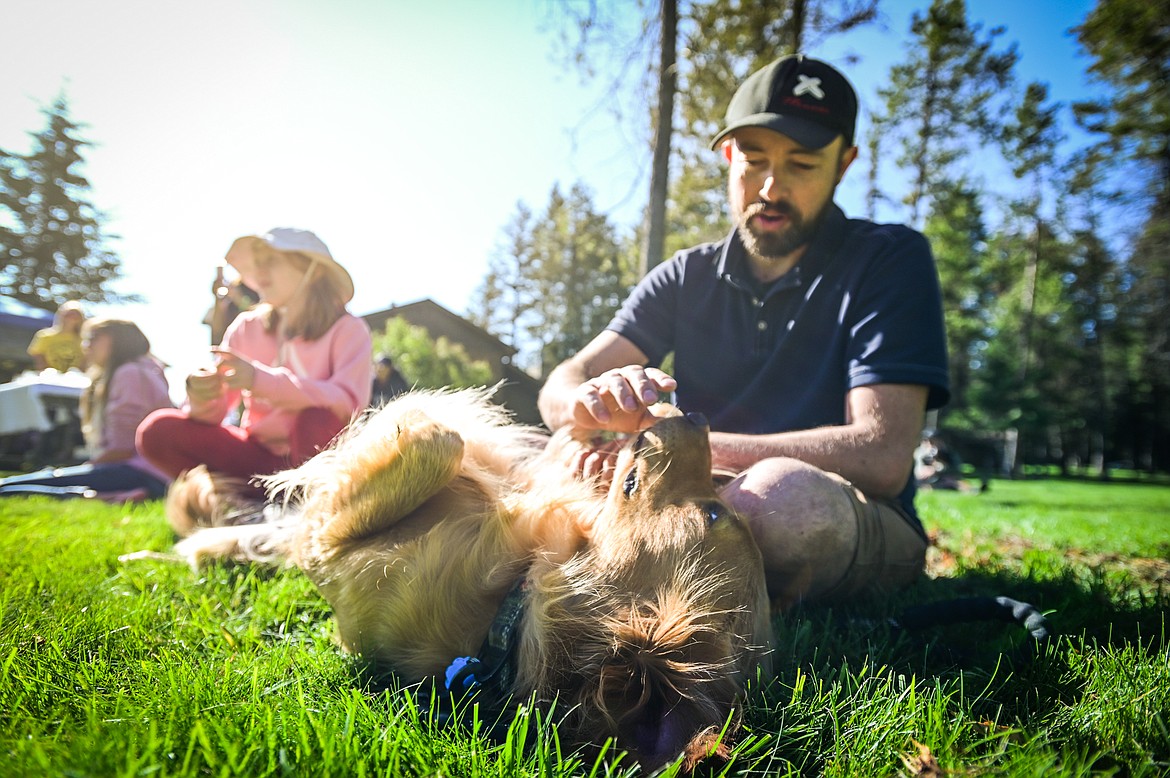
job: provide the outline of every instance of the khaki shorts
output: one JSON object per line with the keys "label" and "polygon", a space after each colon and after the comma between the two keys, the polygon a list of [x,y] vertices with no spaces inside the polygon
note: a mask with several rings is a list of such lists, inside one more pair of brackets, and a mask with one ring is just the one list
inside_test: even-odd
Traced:
{"label": "khaki shorts", "polygon": [[918,522],[909,516],[898,501],[868,498],[849,483],[843,483],[842,487],[853,506],[857,527],[858,544],[854,551],[853,559],[843,578],[827,592],[815,599],[829,601],[847,601],[871,594],[886,594],[904,588],[914,581],[923,571],[928,540]]}

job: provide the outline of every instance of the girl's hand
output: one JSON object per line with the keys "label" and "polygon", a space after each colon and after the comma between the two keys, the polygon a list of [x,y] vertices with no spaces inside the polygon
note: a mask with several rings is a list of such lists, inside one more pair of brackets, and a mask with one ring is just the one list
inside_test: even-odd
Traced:
{"label": "girl's hand", "polygon": [[230,349],[212,348],[212,353],[219,359],[218,372],[225,385],[233,389],[244,390],[252,390],[255,378],[256,370],[252,361]]}
{"label": "girl's hand", "polygon": [[224,390],[223,380],[217,371],[212,369],[201,369],[192,373],[186,380],[186,388],[189,398],[195,402],[205,402],[217,398]]}

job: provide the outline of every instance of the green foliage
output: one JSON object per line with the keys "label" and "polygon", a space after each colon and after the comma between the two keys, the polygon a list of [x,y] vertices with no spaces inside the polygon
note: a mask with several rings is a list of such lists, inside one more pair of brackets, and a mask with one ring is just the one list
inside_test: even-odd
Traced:
{"label": "green foliage", "polygon": [[[864,601],[836,609],[805,607],[776,618],[775,679],[753,683],[729,775],[915,775],[915,760],[932,759],[948,774],[1014,776],[1158,775],[1170,759],[1170,655],[1165,619],[1170,488],[1050,481],[997,481],[985,495],[933,491],[920,496],[920,509],[935,540],[928,577],[888,602]],[[223,566],[195,573],[178,563],[158,560],[118,561],[119,555],[142,549],[165,551],[173,540],[158,503],[126,508],[85,501],[7,498],[0,513],[0,742],[7,774],[125,776],[284,775],[630,776],[644,774],[611,752],[596,762],[568,752],[557,739],[554,718],[528,708],[496,738],[488,737],[488,721],[467,729],[440,722],[420,690],[383,686],[334,645],[328,607],[300,572]],[[1023,636],[1007,625],[965,625],[898,636],[882,620],[909,605],[975,594],[1007,594],[1044,609],[1058,638],[1029,661]]]}
{"label": "green foliage", "polygon": [[953,164],[966,156],[969,143],[998,135],[997,114],[1003,107],[996,99],[1010,82],[1016,58],[1014,46],[999,54],[992,49],[1001,30],[994,30],[981,39],[981,27],[968,23],[965,0],[934,0],[925,12],[912,14],[911,41],[905,61],[892,67],[888,86],[878,90],[884,104],[870,131],[881,133],[900,147],[896,160],[910,178],[910,189],[904,200],[910,208],[910,223],[917,225],[928,201],[936,195],[938,185],[947,180]]}
{"label": "green foliage", "polygon": [[606,326],[632,286],[635,263],[631,242],[622,240],[608,218],[596,210],[589,190],[578,184],[565,196],[554,186],[545,211],[536,219],[524,203],[519,204],[514,218],[505,229],[504,242],[492,258],[489,271],[470,307],[472,321],[519,350],[517,365],[544,373],[579,350]]}
{"label": "green foliage", "polygon": [[[951,409],[964,409],[969,406],[968,397],[974,378],[979,372],[979,353],[986,345],[989,309],[995,298],[995,277],[988,271],[988,250],[985,218],[979,194],[969,183],[961,181],[939,186],[924,232],[931,244],[939,273],[951,367],[952,395]],[[983,426],[969,421],[961,426]],[[957,420],[948,419],[950,425]]]}
{"label": "green foliage", "polygon": [[390,354],[396,368],[413,388],[461,388],[487,386],[494,384],[492,366],[481,360],[472,360],[462,345],[450,342],[445,336],[433,340],[425,328],[413,325],[399,317],[391,317],[386,323],[384,332],[374,334],[373,342],[374,352]]}
{"label": "green foliage", "polygon": [[1080,43],[1093,58],[1089,72],[1111,87],[1109,99],[1079,103],[1075,106],[1078,118],[1089,129],[1107,136],[1139,163],[1153,168],[1154,175],[1149,182],[1151,193],[1165,193],[1170,184],[1170,54],[1170,4],[1143,0],[1098,0],[1096,7],[1075,30]]}
{"label": "green foliage", "polygon": [[1091,56],[1090,74],[1109,86],[1109,97],[1074,105],[1078,121],[1101,136],[1105,150],[1133,163],[1133,168],[1125,171],[1130,183],[1125,189],[1131,200],[1150,204],[1126,269],[1130,275],[1122,316],[1131,323],[1135,368],[1125,372],[1125,393],[1113,391],[1115,398],[1128,400],[1129,412],[1141,419],[1126,432],[1144,443],[1154,462],[1162,465],[1170,459],[1166,420],[1170,415],[1170,361],[1167,346],[1170,341],[1170,128],[1170,5],[1139,0],[1101,0],[1075,32],[1081,45]]}
{"label": "green foliage", "polygon": [[536,260],[532,244],[532,234],[535,222],[532,210],[524,202],[518,202],[512,219],[502,230],[502,240],[489,258],[488,272],[475,294],[469,309],[469,317],[473,323],[517,348],[522,341],[524,327],[534,310],[539,291],[535,275]]}
{"label": "green foliage", "polygon": [[537,279],[541,292],[534,307],[541,324],[529,330],[529,335],[541,343],[540,362],[543,375],[584,347],[607,324],[632,286],[632,272],[626,252],[618,239],[608,218],[593,207],[591,195],[584,187],[576,185],[565,198],[554,188],[544,219],[533,231],[533,246]]}
{"label": "green foliage", "polygon": [[87,199],[90,184],[80,171],[84,151],[90,144],[77,135],[83,127],[70,119],[66,101],[62,96],[46,111],[47,125],[41,132],[32,134],[33,148],[27,156],[0,150],[0,294],[49,310],[68,299],[104,302],[137,300],[137,296],[116,294],[110,287],[121,276],[120,261],[106,246],[102,228],[104,217]]}

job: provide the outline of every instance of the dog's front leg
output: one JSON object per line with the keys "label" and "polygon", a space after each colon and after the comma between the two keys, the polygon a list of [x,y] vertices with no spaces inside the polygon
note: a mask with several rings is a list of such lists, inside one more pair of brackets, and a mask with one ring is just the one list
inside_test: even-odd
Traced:
{"label": "dog's front leg", "polygon": [[307,506],[306,513],[318,514],[323,519],[319,539],[328,546],[347,543],[382,531],[409,514],[444,487],[461,471],[464,443],[459,434],[419,411],[410,411],[397,419],[394,427],[384,433],[377,428],[367,428],[359,435],[341,444],[329,461],[330,473],[317,475],[332,480],[332,486],[323,497],[323,503]]}

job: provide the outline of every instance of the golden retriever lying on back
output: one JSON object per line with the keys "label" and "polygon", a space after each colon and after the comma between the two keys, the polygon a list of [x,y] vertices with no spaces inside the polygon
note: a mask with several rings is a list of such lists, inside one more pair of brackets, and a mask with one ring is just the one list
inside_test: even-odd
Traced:
{"label": "golden retriever lying on back", "polygon": [[[738,706],[745,680],[770,669],[770,616],[760,555],[747,528],[719,501],[711,483],[706,421],[673,412],[625,446],[607,495],[571,478],[546,448],[548,437],[510,422],[484,391],[413,392],[398,398],[305,465],[270,478],[270,488],[293,501],[291,516],[271,524],[218,527],[197,532],[176,547],[195,564],[214,558],[261,559],[287,556],[311,578],[334,611],[344,649],[390,667],[408,683],[444,677],[453,661],[479,652],[498,612],[518,580],[525,592],[504,693],[570,710],[559,729],[575,744],[601,743],[609,736],[646,766],[657,766],[685,753],[691,765],[718,747],[718,733]],[[177,526],[196,517],[185,515],[207,495],[208,480],[195,476],[174,486],[168,507]],[[550,447],[567,444],[558,434]]]}

